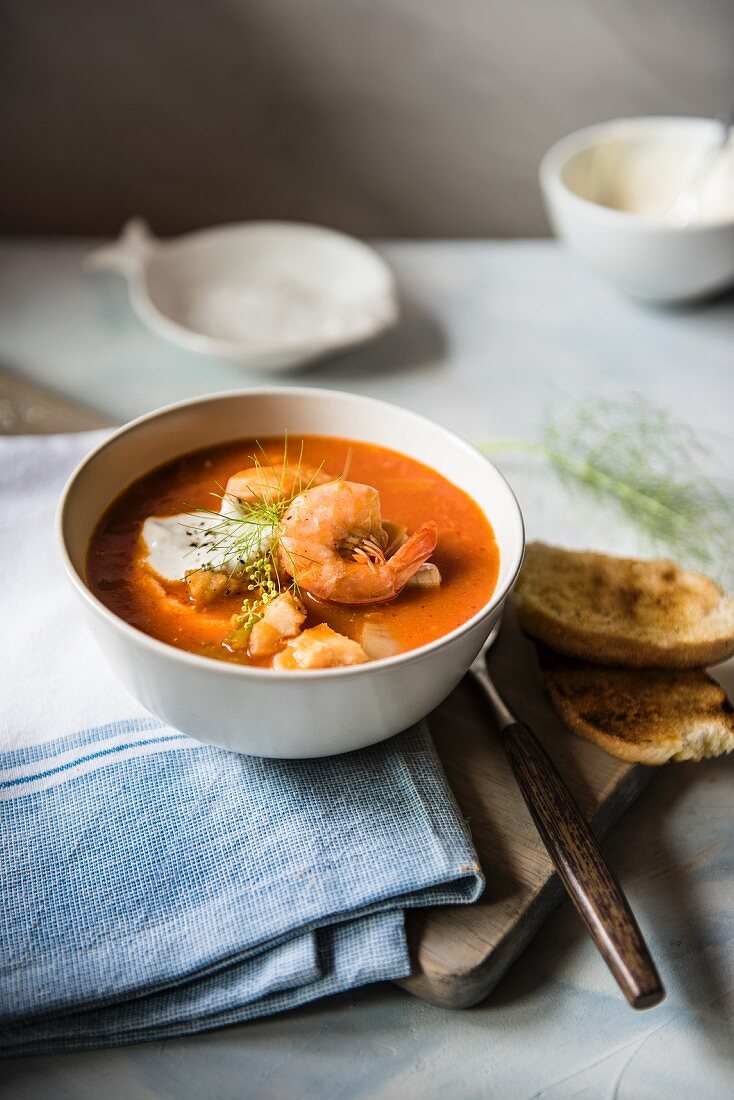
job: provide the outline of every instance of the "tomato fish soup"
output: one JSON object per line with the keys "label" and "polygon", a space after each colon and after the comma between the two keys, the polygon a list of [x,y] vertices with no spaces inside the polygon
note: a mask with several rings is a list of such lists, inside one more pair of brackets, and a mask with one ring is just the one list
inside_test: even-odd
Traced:
{"label": "tomato fish soup", "polygon": [[265,668],[304,670],[353,665],[414,649],[442,637],[469,619],[487,603],[498,581],[499,553],[490,523],[472,499],[436,471],[400,453],[373,444],[328,436],[238,441],[183,455],[140,478],[119,496],[104,515],[90,542],[86,574],[90,588],[112,612],[158,640],[206,657]]}

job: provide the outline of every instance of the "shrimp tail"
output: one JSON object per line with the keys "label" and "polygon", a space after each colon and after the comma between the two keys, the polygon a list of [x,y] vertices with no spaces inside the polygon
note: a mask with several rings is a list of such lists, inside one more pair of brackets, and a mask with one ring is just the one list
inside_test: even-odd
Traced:
{"label": "shrimp tail", "polygon": [[427,521],[412,534],[399,548],[387,563],[394,580],[397,592],[403,587],[432,554],[435,549],[437,542],[438,529],[435,521]]}

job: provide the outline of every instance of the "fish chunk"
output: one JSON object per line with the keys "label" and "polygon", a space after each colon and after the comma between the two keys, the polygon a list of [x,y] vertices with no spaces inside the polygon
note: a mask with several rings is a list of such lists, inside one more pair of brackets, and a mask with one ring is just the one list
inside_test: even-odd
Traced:
{"label": "fish chunk", "polygon": [[441,583],[441,575],[436,565],[430,562],[422,564],[419,568],[406,584],[406,588],[412,587],[426,589],[434,589],[440,587]]}
{"label": "fish chunk", "polygon": [[288,642],[285,650],[274,657],[273,667],[277,669],[316,669],[355,665],[368,661],[367,655],[358,643],[334,631],[325,623],[304,631],[296,638]]}
{"label": "fish chunk", "polygon": [[253,625],[250,635],[248,649],[250,657],[259,658],[270,656],[278,652],[283,646],[286,640],[297,635],[306,619],[306,612],[300,600],[290,592],[284,592],[266,605],[262,618]]}
{"label": "fish chunk", "polygon": [[291,592],[283,592],[266,606],[263,617],[263,621],[271,625],[284,637],[293,637],[297,635],[306,619],[306,611],[300,599]]}
{"label": "fish chunk", "polygon": [[206,569],[195,569],[186,573],[185,580],[191,600],[199,607],[207,606],[222,595],[239,595],[247,590],[247,579],[245,575],[234,575],[224,572]]}

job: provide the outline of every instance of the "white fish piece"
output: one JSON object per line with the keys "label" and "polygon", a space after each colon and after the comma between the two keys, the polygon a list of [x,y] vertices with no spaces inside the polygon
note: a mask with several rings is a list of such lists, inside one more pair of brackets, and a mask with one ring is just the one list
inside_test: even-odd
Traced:
{"label": "white fish piece", "polygon": [[364,624],[361,634],[360,643],[366,655],[371,659],[379,659],[395,655],[400,651],[400,645],[385,625],[368,618]]}
{"label": "white fish piece", "polygon": [[429,589],[434,589],[440,587],[441,583],[441,576],[440,572],[435,564],[431,562],[425,562],[407,582],[406,587]]}

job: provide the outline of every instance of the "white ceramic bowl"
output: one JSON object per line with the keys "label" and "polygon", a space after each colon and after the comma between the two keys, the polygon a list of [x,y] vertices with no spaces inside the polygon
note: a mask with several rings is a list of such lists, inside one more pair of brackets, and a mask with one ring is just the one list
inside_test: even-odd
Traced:
{"label": "white ceramic bowl", "polygon": [[[709,186],[725,192],[724,212],[692,224],[675,224],[668,215],[679,193],[686,187],[703,155],[721,138],[721,126],[711,119],[652,117],[615,120],[581,130],[559,141],[546,154],[540,166],[540,181],[548,215],[554,230],[580,258],[630,296],[656,303],[675,303],[711,295],[734,282],[734,155],[729,151],[717,165]],[[622,197],[624,207],[635,205],[634,191],[637,197],[637,210],[619,209],[604,204]]]}
{"label": "white ceramic bowl", "polygon": [[375,250],[359,240],[327,228],[295,222],[257,221],[199,231],[165,241],[155,239],[144,221],[135,218],[126,225],[117,243],[95,250],[87,259],[87,268],[112,270],[126,277],[133,306],[142,320],[159,335],[193,353],[233,362],[260,371],[289,369],[374,338],[395,322],[399,313],[393,272]]}
{"label": "white ceramic bowl", "polygon": [[[58,531],[64,563],[90,628],[113,670],[143,705],[170,725],[198,739],[244,753],[273,757],[312,757],[356,749],[391,736],[418,720],[441,702],[459,682],[497,620],[520,567],[524,546],[523,520],[514,494],[496,468],[473,447],[439,425],[402,408],[360,396],[318,389],[280,388],[236,391],[183,402],[142,417],[119,430],[81,463],[66,487],[59,506]],[[284,672],[245,667],[200,657],[151,638],[112,613],[91,593],[85,581],[85,558],[91,536],[106,507],[135,479],[187,451],[240,438],[281,434],[286,428],[292,438],[302,434],[338,435],[394,448],[432,466],[471,495],[491,520],[501,553],[497,589],[484,607],[463,625],[433,643],[400,655],[353,667],[304,672]]]}

